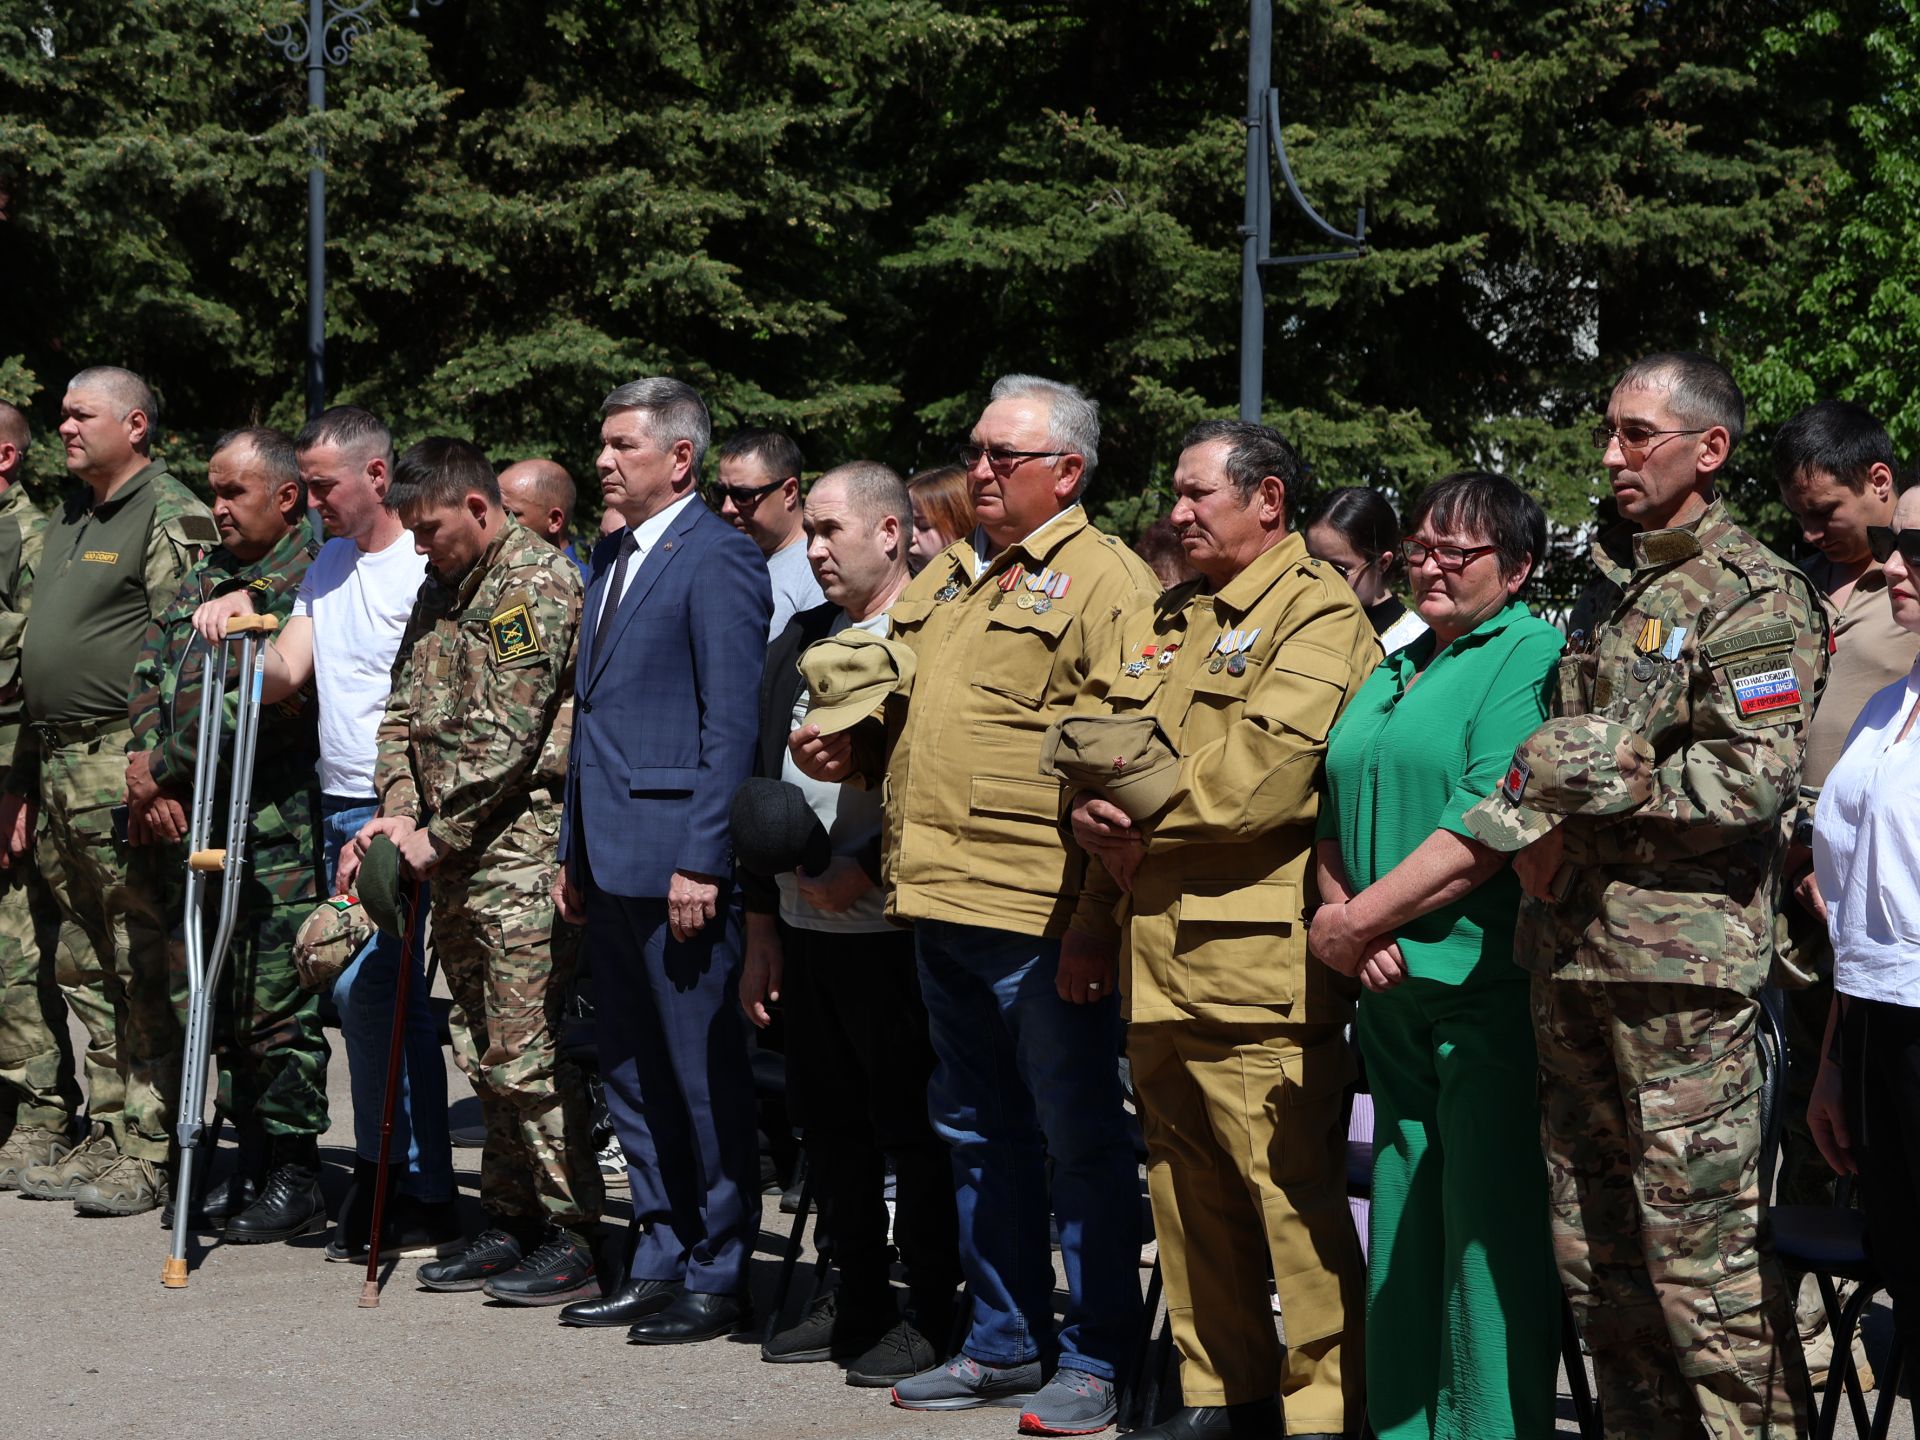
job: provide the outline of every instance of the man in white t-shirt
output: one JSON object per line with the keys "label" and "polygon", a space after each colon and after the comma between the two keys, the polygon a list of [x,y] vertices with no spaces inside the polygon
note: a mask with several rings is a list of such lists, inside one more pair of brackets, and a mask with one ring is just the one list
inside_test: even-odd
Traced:
{"label": "man in white t-shirt", "polygon": [[[336,406],[309,421],[295,438],[300,474],[331,538],[309,567],[288,623],[268,651],[264,698],[271,703],[313,679],[318,693],[324,858],[328,877],[336,874],[340,853],[377,809],[374,779],[377,728],[386,708],[392,663],[424,577],[426,561],[384,501],[393,462],[391,433],[379,419],[357,406]],[[399,1203],[387,1209],[384,1249],[416,1253],[457,1244],[463,1235],[455,1214],[445,1071],[424,971],[424,895],[409,960],[412,969],[405,1036],[403,1080],[389,1153],[399,1177]],[[329,1259],[363,1259],[368,1243],[401,944],[399,937],[380,935],[343,971],[333,990],[348,1061],[355,1125],[355,1183],[326,1252]],[[227,617],[252,609],[246,591],[202,605],[194,621],[204,636],[223,636]]]}
{"label": "man in white t-shirt", "polygon": [[801,472],[804,461],[797,444],[786,435],[768,430],[738,430],[716,448],[717,481],[714,492],[719,515],[753,540],[766,558],[773,602],[768,642],[780,637],[794,614],[820,605],[825,597],[808,560],[808,544],[802,525]]}
{"label": "man in white t-shirt", "polygon": [[[929,1122],[926,1094],[934,1059],[916,971],[912,933],[888,923],[878,876],[882,802],[877,789],[813,780],[795,767],[786,736],[802,724],[811,700],[794,661],[807,644],[852,627],[885,635],[890,608],[908,582],[907,549],[913,531],[908,491],[897,473],[875,462],[853,462],[820,477],[805,501],[806,552],[828,602],[798,614],[770,648],[761,691],[760,771],[799,787],[827,831],[835,857],[823,874],[739,875],[747,913],[747,946],[739,994],[751,1021],[769,1025],[768,1001],[785,1007],[789,1108],[805,1133],[811,1172],[832,1215],[833,1251],[842,1279],[799,1323],[769,1340],[761,1353],[771,1364],[841,1359],[852,1385],[888,1386],[944,1359],[960,1271],[951,1157]],[[893,1158],[899,1203],[894,1235],[909,1285],[904,1318],[891,1289],[883,1162]]]}

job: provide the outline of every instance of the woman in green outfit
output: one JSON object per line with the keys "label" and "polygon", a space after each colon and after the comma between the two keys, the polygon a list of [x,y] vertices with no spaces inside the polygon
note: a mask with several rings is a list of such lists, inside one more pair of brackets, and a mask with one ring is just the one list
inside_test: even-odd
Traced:
{"label": "woman in green outfit", "polygon": [[1517,745],[1542,723],[1562,637],[1518,599],[1546,542],[1541,508],[1503,476],[1465,471],[1436,482],[1413,506],[1403,547],[1416,608],[1430,631],[1382,663],[1356,695],[1329,737],[1317,864],[1321,900],[1309,941],[1319,959],[1365,984],[1356,1027],[1374,1093],[1376,1150],[1370,1244],[1367,1362],[1368,1417],[1381,1440],[1419,1436],[1533,1440],[1553,1433],[1561,1297],[1550,1242],[1526,976],[1512,961],[1513,929],[1520,891],[1505,857],[1469,837],[1460,817],[1504,776]]}

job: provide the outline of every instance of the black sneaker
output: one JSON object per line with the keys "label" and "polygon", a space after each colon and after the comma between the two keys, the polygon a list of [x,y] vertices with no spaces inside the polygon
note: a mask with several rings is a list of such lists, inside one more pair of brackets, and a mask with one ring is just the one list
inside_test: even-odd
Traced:
{"label": "black sneaker", "polygon": [[599,1290],[591,1248],[567,1231],[555,1229],[543,1244],[505,1273],[488,1278],[481,1287],[490,1298],[508,1304],[534,1306],[561,1304],[587,1296],[598,1296]]}
{"label": "black sneaker", "polygon": [[865,1388],[885,1388],[928,1370],[938,1363],[939,1350],[912,1321],[902,1319],[846,1367],[846,1383],[850,1386]]}
{"label": "black sneaker", "polygon": [[475,1237],[462,1251],[448,1258],[422,1265],[415,1275],[422,1287],[435,1291],[456,1292],[481,1290],[489,1280],[514,1268],[524,1259],[525,1251],[521,1241],[505,1229],[488,1228]]}
{"label": "black sneaker", "polygon": [[762,1346],[761,1357],[766,1363],[787,1364],[853,1359],[868,1350],[890,1327],[896,1314],[890,1295],[864,1300],[846,1301],[844,1286],[815,1299],[799,1322],[775,1335]]}

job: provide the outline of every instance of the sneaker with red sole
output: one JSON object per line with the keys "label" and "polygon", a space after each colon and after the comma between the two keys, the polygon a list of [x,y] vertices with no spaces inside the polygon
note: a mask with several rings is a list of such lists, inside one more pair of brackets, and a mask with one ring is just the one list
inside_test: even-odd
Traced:
{"label": "sneaker with red sole", "polygon": [[1112,1381],[1074,1369],[1062,1367],[1022,1410],[1019,1427],[1022,1434],[1045,1436],[1075,1436],[1097,1434],[1114,1425],[1117,1419],[1117,1391]]}

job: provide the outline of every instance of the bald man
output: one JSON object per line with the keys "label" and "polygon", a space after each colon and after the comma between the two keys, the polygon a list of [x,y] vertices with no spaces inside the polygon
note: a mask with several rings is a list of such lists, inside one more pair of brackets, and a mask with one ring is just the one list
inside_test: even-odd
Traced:
{"label": "bald man", "polygon": [[577,495],[576,485],[568,471],[553,460],[534,458],[513,463],[500,472],[497,478],[503,506],[520,524],[568,555],[585,576],[586,568],[572,542],[572,525]]}
{"label": "bald man", "polygon": [[[28,1166],[49,1163],[67,1140],[79,1102],[65,1006],[53,967],[60,913],[29,855],[17,869],[0,872],[0,1138],[0,1190],[16,1189],[20,1173]],[[26,417],[15,407],[0,401],[0,750],[11,754],[20,719],[18,672],[20,642],[47,520],[21,481],[32,436]]]}

